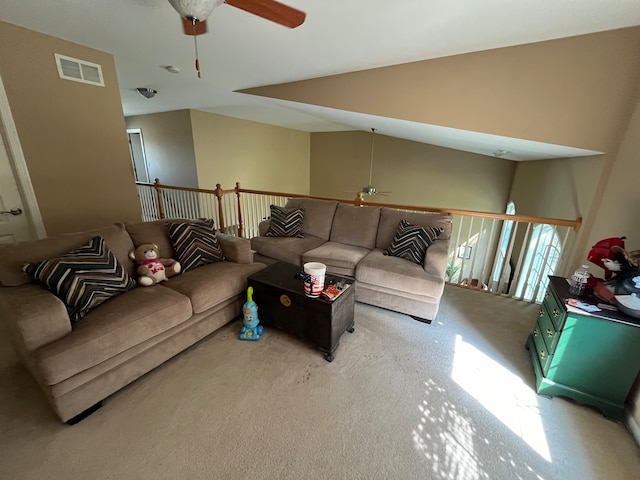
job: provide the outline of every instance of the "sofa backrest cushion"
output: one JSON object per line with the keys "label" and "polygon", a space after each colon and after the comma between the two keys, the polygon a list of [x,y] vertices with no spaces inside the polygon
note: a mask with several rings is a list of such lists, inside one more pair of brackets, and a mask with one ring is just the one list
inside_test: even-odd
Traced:
{"label": "sofa backrest cushion", "polygon": [[364,248],[373,249],[376,244],[376,238],[380,217],[380,207],[366,206],[360,207],[340,203],[338,206],[334,218],[330,238],[331,241]]}
{"label": "sofa backrest cushion", "polygon": [[85,244],[94,236],[100,236],[104,238],[107,245],[129,274],[134,274],[136,265],[128,258],[128,252],[133,246],[123,223],[116,223],[105,227],[87,232],[72,233],[43,239],[14,244],[0,245],[0,283],[5,286],[18,286],[33,282],[33,278],[21,270],[22,266],[27,263],[32,263],[57,257]]}
{"label": "sofa backrest cushion", "polygon": [[303,233],[318,237],[324,240],[329,240],[334,216],[338,202],[334,201],[305,198],[290,198],[285,206],[288,209],[299,207],[304,207],[305,211],[303,225]]}
{"label": "sofa backrest cushion", "polygon": [[175,252],[169,234],[167,226],[167,222],[173,220],[163,220],[165,219],[148,222],[126,223],[125,225],[135,248],[142,244],[151,243],[158,245],[160,257],[166,259],[175,258]]}
{"label": "sofa backrest cushion", "polygon": [[87,232],[90,237],[99,236],[105,238],[106,244],[129,275],[136,275],[136,271],[137,267],[135,263],[129,256],[129,252],[134,249],[133,243],[127,231],[124,223],[117,223]]}
{"label": "sofa backrest cushion", "polygon": [[451,225],[452,219],[450,213],[430,213],[408,212],[386,207],[381,208],[380,220],[375,247],[384,250],[389,248],[393,240],[400,221],[404,219],[412,224],[426,227],[443,228],[442,233],[438,236],[438,240],[449,240],[451,235]]}

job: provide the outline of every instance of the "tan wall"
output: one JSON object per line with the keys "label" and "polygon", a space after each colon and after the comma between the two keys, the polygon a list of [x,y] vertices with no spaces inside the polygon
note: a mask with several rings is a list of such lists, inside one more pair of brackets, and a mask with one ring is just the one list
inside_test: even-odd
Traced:
{"label": "tan wall", "polygon": [[[582,258],[585,258],[589,248],[599,240],[614,236],[626,236],[625,247],[629,250],[640,250],[640,244],[640,188],[638,180],[638,172],[640,168],[640,104],[636,100],[634,113],[621,143],[602,197],[597,199],[599,206]],[[630,412],[634,417],[637,426],[640,427],[640,379],[637,380],[635,392],[630,396],[629,402],[631,406]],[[603,275],[600,269],[589,263],[590,268],[599,275]]]}
{"label": "tan wall", "polygon": [[191,115],[196,163],[201,188],[215,189],[216,184],[220,183],[224,189],[233,188],[238,181],[243,188],[305,194],[309,194],[309,133],[213,114],[192,109]]}
{"label": "tan wall", "polygon": [[620,130],[624,128],[631,110],[628,99],[635,92],[640,74],[638,55],[640,44],[640,27],[630,28],[398,65],[278,85],[244,90],[250,93],[339,109],[450,127],[589,149],[606,152],[617,145]]}
{"label": "tan wall", "polygon": [[599,240],[613,236],[626,236],[625,246],[631,250],[640,249],[640,183],[637,178],[640,170],[640,103],[636,102],[636,109],[622,141],[602,197],[597,199],[599,206],[593,227],[588,242],[588,248]]}
{"label": "tan wall", "polygon": [[180,110],[139,116],[126,117],[126,128],[141,128],[150,180],[152,182],[158,177],[163,184],[185,187],[198,188],[198,182],[191,122],[190,110]]}
{"label": "tan wall", "polygon": [[603,156],[593,156],[576,158],[518,162],[510,196],[516,205],[516,214],[551,218],[574,219],[585,216],[590,210],[595,190],[602,170]]}
{"label": "tan wall", "polygon": [[[0,71],[46,230],[49,235],[97,227],[116,221],[139,221],[141,216],[127,140],[118,84],[112,55],[5,23],[0,22]],[[101,87],[59,79],[53,53],[59,53],[102,65],[106,87]]]}
{"label": "tan wall", "polygon": [[[392,195],[371,197],[376,202],[451,208],[496,212],[504,212],[515,170],[515,162],[420,143],[376,134],[375,139],[372,181],[378,191],[391,191]],[[313,133],[311,137],[311,193],[315,195],[349,199],[355,198],[355,193],[368,184],[371,154],[371,133],[353,131],[347,132]]]}

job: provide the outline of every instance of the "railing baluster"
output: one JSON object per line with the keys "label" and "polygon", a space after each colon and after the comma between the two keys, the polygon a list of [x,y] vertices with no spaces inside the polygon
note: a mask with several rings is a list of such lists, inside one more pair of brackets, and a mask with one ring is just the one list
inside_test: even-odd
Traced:
{"label": "railing baluster", "polygon": [[[482,262],[481,271],[481,275],[482,281],[486,283],[489,288],[491,285],[491,273],[487,276],[487,261],[490,255],[493,244],[494,234],[496,230],[496,221],[494,218],[491,222],[491,226],[489,230],[489,237],[487,241],[484,241],[484,233],[483,236],[483,243],[486,247]],[[484,225],[484,218],[481,224]]]}
{"label": "railing baluster", "polygon": [[[542,235],[542,230],[536,237],[535,243],[535,247],[532,252],[530,258],[532,259],[527,267],[522,285],[522,291],[520,297],[526,300],[526,293],[529,286],[529,278],[534,267],[536,263],[536,259],[535,256],[537,255],[538,249]],[[521,251],[521,258],[525,258],[524,257],[527,252],[527,249],[523,248]],[[537,231],[536,230],[536,226],[533,227],[533,232]],[[527,239],[529,239],[529,235],[526,236]],[[537,226],[541,228],[540,224]],[[528,240],[524,241],[528,243]],[[529,231],[528,229],[527,235]]]}
{"label": "railing baluster", "polygon": [[[511,232],[508,246],[506,254],[499,273],[498,292],[502,294],[503,290],[504,282],[504,275],[507,267],[511,268],[509,261],[512,253],[515,240],[520,223],[516,221],[513,225]],[[508,287],[509,291],[512,286],[511,283]],[[514,268],[513,273],[516,267],[514,264]]]}

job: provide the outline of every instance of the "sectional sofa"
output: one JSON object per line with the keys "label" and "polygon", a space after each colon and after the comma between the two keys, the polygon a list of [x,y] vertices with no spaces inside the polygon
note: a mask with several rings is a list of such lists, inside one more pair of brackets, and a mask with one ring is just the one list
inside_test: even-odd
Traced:
{"label": "sectional sofa", "polygon": [[[250,239],[256,261],[266,264],[281,261],[301,266],[307,262],[320,262],[326,264],[328,272],[355,278],[356,301],[377,306],[407,314],[419,320],[429,323],[435,318],[444,288],[447,259],[451,230],[451,215],[447,213],[424,213],[408,212],[386,207],[364,206],[360,207],[334,201],[301,197],[290,198],[284,208],[285,212],[302,211],[302,236],[272,236],[272,218],[261,222],[259,229],[260,235]],[[430,231],[438,230],[439,234],[427,249],[423,260],[419,263],[400,257],[386,254],[396,239],[402,220]]]}
{"label": "sectional sofa", "polygon": [[[253,262],[253,255],[248,240],[213,232],[224,258],[208,264],[196,263],[194,267],[157,285],[146,287],[135,286],[136,265],[129,257],[129,252],[136,246],[146,243],[158,244],[161,258],[176,258],[173,239],[168,234],[167,222],[180,226],[190,221],[171,220],[134,224],[117,223],[95,230],[0,247],[0,314],[18,354],[44,392],[55,412],[62,421],[73,423],[102,402],[105,398],[241,315],[242,304],[246,301],[247,276],[264,268],[264,264]],[[89,310],[79,319],[72,318],[66,302],[71,301],[68,295],[64,301],[22,270],[24,264],[32,265],[80,250],[87,255],[85,245],[92,245],[95,239],[104,239],[107,249],[96,255],[106,258],[114,268],[116,279],[124,279],[122,292]],[[116,288],[105,280],[105,291]],[[66,259],[67,265],[83,261]],[[62,274],[56,281],[65,282]]]}

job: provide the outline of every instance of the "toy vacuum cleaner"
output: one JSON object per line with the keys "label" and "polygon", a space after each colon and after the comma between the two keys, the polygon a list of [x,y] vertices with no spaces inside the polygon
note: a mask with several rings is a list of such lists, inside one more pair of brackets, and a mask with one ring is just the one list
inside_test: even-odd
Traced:
{"label": "toy vacuum cleaner", "polygon": [[259,325],[258,312],[257,313],[258,308],[252,297],[253,293],[253,288],[248,286],[247,293],[247,301],[243,306],[243,318],[244,316],[243,324],[240,335],[240,339],[243,340],[255,341],[259,340],[263,333],[263,326]]}

